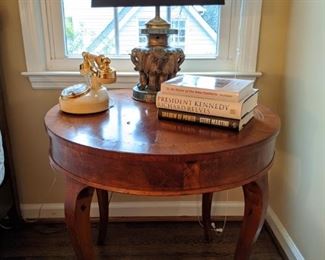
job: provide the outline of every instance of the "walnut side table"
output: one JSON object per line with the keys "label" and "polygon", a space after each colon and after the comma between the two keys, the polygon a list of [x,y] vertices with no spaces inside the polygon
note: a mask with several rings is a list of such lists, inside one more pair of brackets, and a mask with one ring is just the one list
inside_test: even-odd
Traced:
{"label": "walnut side table", "polygon": [[66,176],[65,219],[74,249],[79,259],[94,259],[95,255],[91,241],[90,222],[90,205],[94,189],[97,193],[100,213],[100,226],[98,242],[102,244],[105,238],[108,220],[108,191],[138,195],[171,196],[202,194],[202,215],[205,237],[209,239],[210,215],[213,192],[220,191],[242,186],[244,192],[245,208],[243,221],[235,254],[235,259],[248,259],[253,245],[263,225],[268,204],[268,173],[273,161],[276,137],[280,128],[280,119],[266,107],[258,106],[255,111],[255,117],[240,133],[206,126],[193,125],[177,122],[158,120],[155,104],[137,102],[131,98],[131,90],[115,90],[110,92],[111,107],[109,111],[97,114],[76,116],[61,112],[58,106],[54,106],[45,116],[45,123],[50,140],[50,163]]}

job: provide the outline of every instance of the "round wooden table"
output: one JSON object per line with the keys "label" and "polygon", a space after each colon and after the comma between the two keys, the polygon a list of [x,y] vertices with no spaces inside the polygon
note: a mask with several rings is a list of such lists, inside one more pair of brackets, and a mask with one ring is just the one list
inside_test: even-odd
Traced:
{"label": "round wooden table", "polygon": [[276,137],[280,127],[279,118],[266,107],[258,106],[255,110],[255,118],[240,132],[206,126],[195,125],[158,119],[155,104],[137,102],[131,98],[131,90],[115,90],[110,92],[110,111],[89,115],[72,115],[61,112],[58,106],[54,106],[45,116],[45,123],[50,140],[50,164],[66,176],[65,215],[66,222],[76,255],[80,259],[94,259],[95,255],[91,241],[89,217],[91,199],[95,189],[97,193],[100,212],[100,226],[98,242],[103,244],[106,234],[108,218],[108,191],[139,195],[172,196],[195,194],[202,194],[202,215],[205,237],[209,240],[209,230],[211,226],[210,212],[213,192],[229,189],[242,186],[244,191],[245,207],[243,222],[235,254],[235,259],[248,259],[253,245],[264,222],[268,201],[268,189],[267,174],[273,161]]}

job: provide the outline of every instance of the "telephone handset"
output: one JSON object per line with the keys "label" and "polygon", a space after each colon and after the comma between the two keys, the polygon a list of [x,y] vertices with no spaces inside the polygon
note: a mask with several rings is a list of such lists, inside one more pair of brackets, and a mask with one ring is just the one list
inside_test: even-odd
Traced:
{"label": "telephone handset", "polygon": [[75,114],[88,114],[100,112],[107,110],[109,107],[109,98],[107,89],[102,84],[110,84],[116,82],[116,72],[114,68],[110,67],[111,60],[103,55],[95,55],[87,52],[82,52],[83,62],[80,66],[80,72],[86,79],[86,83],[77,84],[63,89],[59,98],[60,109],[65,112]]}

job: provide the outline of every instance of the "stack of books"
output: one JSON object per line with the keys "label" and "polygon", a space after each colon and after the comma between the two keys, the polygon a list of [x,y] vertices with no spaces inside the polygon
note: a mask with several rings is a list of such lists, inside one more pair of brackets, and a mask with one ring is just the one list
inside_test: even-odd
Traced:
{"label": "stack of books", "polygon": [[254,117],[254,109],[257,105],[258,95],[258,90],[253,88],[254,80],[249,80],[237,79],[213,77],[190,75],[183,75],[171,79],[162,83],[161,88],[156,97],[156,105],[158,109],[158,115],[159,119],[167,119],[188,122],[203,124],[233,129],[239,131]]}

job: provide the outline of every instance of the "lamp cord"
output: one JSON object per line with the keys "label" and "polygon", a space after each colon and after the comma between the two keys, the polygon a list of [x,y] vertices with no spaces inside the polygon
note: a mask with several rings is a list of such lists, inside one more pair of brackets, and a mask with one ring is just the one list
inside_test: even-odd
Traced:
{"label": "lamp cord", "polygon": [[[227,221],[227,217],[228,213],[227,211],[227,207],[225,207],[224,210],[224,217],[222,227],[220,227],[218,228],[215,223],[216,222],[211,222],[211,228],[210,226],[209,230],[213,230],[215,232],[216,236],[221,237],[224,233],[224,231],[226,227]],[[202,228],[204,229],[205,228],[204,225],[201,220],[199,214],[198,217],[198,222],[201,227]],[[229,191],[227,191],[226,194],[226,202],[230,201],[229,200]]]}
{"label": "lamp cord", "polygon": [[[35,223],[39,221],[41,217],[41,213],[44,206],[44,202],[42,202],[39,207],[37,217],[34,219],[27,219],[29,218],[24,219],[25,222],[30,223]],[[52,191],[57,181],[57,175],[56,170],[55,172],[52,166],[51,167],[55,174],[50,185],[48,190],[44,198],[46,199]]]}
{"label": "lamp cord", "polygon": [[241,33],[243,21],[244,6],[243,1],[245,0],[241,0],[240,3],[240,13],[239,17],[238,32],[238,36],[236,50],[236,54],[235,69],[235,73],[234,78],[237,79],[237,75],[239,71],[238,66],[239,68],[239,61],[241,54],[242,35],[242,31]]}

